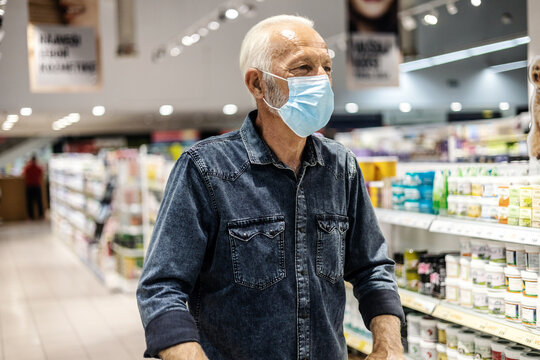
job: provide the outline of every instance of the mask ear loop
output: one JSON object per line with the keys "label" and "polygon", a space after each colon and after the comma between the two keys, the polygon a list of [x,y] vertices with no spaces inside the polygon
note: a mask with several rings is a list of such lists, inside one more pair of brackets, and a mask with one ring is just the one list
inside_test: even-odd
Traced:
{"label": "mask ear loop", "polygon": [[[259,69],[256,69],[263,73],[276,78],[286,81],[288,81],[287,79],[263,70]],[[269,104],[265,98],[263,96],[263,100],[268,107],[275,110],[279,110],[281,108],[275,107]]]}

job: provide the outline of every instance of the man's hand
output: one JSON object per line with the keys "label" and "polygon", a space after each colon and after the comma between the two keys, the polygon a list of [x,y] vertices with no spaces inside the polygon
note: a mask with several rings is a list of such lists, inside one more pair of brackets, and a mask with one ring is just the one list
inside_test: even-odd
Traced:
{"label": "man's hand", "polygon": [[374,343],[372,353],[365,360],[404,360],[403,349],[401,341],[401,334],[400,330],[401,326],[399,318],[393,315],[381,315],[372,319],[370,325]]}
{"label": "man's hand", "polygon": [[187,342],[176,345],[164,350],[159,353],[160,358],[164,360],[208,360],[202,348],[199,343],[195,342]]}

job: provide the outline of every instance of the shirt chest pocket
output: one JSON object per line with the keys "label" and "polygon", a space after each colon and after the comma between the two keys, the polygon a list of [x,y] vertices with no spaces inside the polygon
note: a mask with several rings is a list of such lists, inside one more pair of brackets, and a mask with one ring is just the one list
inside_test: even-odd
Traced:
{"label": "shirt chest pocket", "polygon": [[344,271],[345,249],[345,239],[346,233],[349,227],[348,219],[346,216],[325,214],[316,215],[317,225],[317,245],[316,272],[318,276],[324,278],[332,283],[334,283],[343,278]]}
{"label": "shirt chest pocket", "polygon": [[228,222],[228,231],[230,243],[235,283],[248,287],[262,290],[276,283],[285,278],[285,262],[284,239],[285,222],[283,216],[272,216],[248,219],[236,220]]}

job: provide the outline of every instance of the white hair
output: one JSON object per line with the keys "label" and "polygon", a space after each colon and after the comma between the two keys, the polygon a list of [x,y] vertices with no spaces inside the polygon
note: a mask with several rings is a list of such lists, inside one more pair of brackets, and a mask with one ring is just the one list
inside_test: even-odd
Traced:
{"label": "white hair", "polygon": [[270,31],[267,30],[270,26],[278,24],[295,23],[306,25],[312,28],[314,27],[314,22],[307,18],[299,16],[287,15],[278,15],[262,20],[251,28],[246,35],[242,43],[240,53],[240,67],[243,77],[249,68],[256,68],[262,70],[272,72],[271,65],[270,40]]}

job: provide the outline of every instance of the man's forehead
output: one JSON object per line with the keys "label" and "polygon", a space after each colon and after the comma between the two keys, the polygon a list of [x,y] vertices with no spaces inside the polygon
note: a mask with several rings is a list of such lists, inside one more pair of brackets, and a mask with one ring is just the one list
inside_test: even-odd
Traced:
{"label": "man's forehead", "polygon": [[272,50],[272,57],[280,57],[294,54],[304,48],[327,50],[327,46],[322,38],[314,29],[307,27],[300,27],[295,29],[294,27],[286,27],[284,28],[274,29],[271,36]]}

